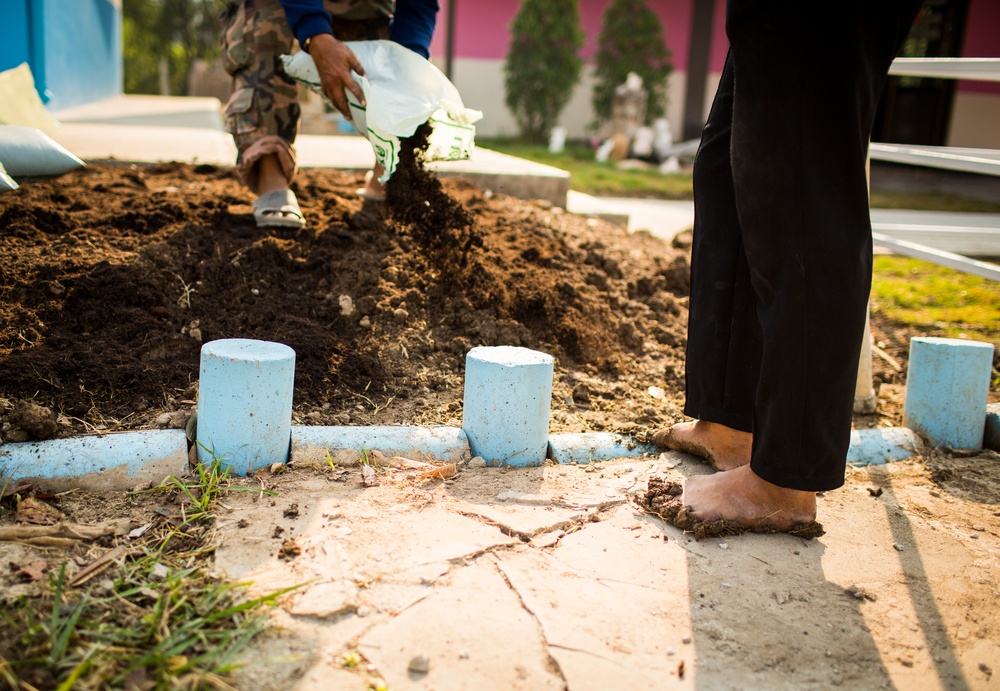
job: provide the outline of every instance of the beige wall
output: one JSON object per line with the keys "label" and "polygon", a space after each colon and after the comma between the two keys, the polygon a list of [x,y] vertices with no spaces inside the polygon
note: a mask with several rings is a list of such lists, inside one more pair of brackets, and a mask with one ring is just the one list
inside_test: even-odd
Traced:
{"label": "beige wall", "polygon": [[956,92],[947,142],[949,146],[1000,149],[1000,94]]}
{"label": "beige wall", "polygon": [[[453,81],[460,92],[466,106],[484,111],[484,119],[477,124],[477,132],[483,137],[516,136],[518,132],[515,120],[505,105],[503,61],[466,58],[456,58],[453,68]],[[570,138],[582,138],[592,136],[588,126],[594,118],[590,102],[593,85],[593,68],[585,65],[580,81],[561,116],[559,124],[566,127]],[[668,84],[668,116],[676,138],[681,128],[683,101],[686,79],[686,74],[676,71],[671,74]],[[706,99],[706,117],[719,76],[712,74]]]}

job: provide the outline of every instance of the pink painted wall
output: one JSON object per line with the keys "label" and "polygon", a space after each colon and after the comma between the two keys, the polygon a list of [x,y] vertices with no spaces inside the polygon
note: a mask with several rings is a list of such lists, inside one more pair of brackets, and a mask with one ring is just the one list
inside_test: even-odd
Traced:
{"label": "pink painted wall", "polygon": [[[445,28],[448,2],[456,2],[455,52],[457,57],[497,60],[504,60],[510,43],[509,27],[515,16],[520,4],[519,0],[442,0],[442,11],[439,17],[439,29],[431,47],[435,57],[442,57],[445,49]],[[648,6],[659,16],[664,28],[667,46],[673,53],[672,61],[675,69],[685,71],[687,67],[692,6],[692,0],[648,0]],[[589,62],[596,52],[603,14],[611,0],[580,0],[581,22],[587,37],[580,56]],[[722,43],[720,47],[718,38],[714,41],[711,70],[721,72],[726,52],[724,29],[724,16],[725,0],[717,0],[715,37],[722,36]]]}
{"label": "pink painted wall", "polygon": [[[961,57],[1000,57],[1000,0],[971,0],[970,4],[965,37]],[[963,80],[958,83],[958,91],[970,92],[1000,94],[1000,83]]]}

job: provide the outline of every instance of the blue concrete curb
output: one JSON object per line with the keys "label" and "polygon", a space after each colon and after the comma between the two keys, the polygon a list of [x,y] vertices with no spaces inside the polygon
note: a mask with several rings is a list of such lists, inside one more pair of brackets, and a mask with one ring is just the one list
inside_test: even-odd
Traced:
{"label": "blue concrete curb", "polygon": [[855,430],[851,432],[851,441],[847,456],[847,464],[853,466],[881,465],[891,461],[899,461],[919,454],[923,448],[923,443],[919,435],[912,430],[904,427],[886,428]]}
{"label": "blue concrete curb", "polygon": [[188,449],[185,430],[160,430],[154,431],[127,432],[33,442],[0,444],[0,475],[14,480],[23,479],[44,480],[49,487],[80,487],[90,489],[126,489],[145,482],[159,482],[169,475],[183,476],[188,470]]}
{"label": "blue concrete curb", "polygon": [[[169,475],[182,476],[189,471],[186,433],[182,429],[130,432],[0,445],[0,476],[13,480],[26,479],[43,480],[49,488],[76,487],[98,490],[127,489],[144,482],[159,482]],[[356,465],[364,450],[377,449],[388,456],[404,456],[418,460],[432,459],[452,463],[465,462],[471,454],[466,433],[459,427],[378,426],[362,427],[325,426],[293,426],[291,433],[291,460],[300,464],[315,463],[326,464],[328,451],[335,464]],[[578,463],[653,455],[662,451],[653,445],[640,443],[626,436],[608,433],[566,433],[550,435],[548,441],[549,457],[561,464]],[[908,428],[853,430],[847,461],[852,466],[879,465],[908,458],[920,453],[923,447],[920,437]],[[1000,405],[993,405],[987,420],[987,429],[992,429],[993,439],[1000,437]]]}
{"label": "blue concrete curb", "polygon": [[314,463],[327,464],[327,452],[335,464],[352,465],[359,462],[362,450],[376,449],[387,456],[402,456],[417,460],[424,460],[428,457],[444,462],[459,463],[470,458],[469,442],[465,432],[459,427],[379,426],[360,427],[342,426],[293,426],[291,433],[291,460],[299,464]]}
{"label": "blue concrete curb", "polygon": [[656,446],[637,442],[629,437],[619,434],[596,432],[594,433],[566,433],[549,435],[548,448],[548,457],[560,464],[568,464],[572,463],[585,464],[596,461],[652,455],[656,455],[661,451]]}

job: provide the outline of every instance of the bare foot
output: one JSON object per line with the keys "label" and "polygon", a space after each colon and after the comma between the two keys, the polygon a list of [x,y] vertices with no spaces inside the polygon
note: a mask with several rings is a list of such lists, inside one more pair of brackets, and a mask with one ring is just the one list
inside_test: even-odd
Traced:
{"label": "bare foot", "polygon": [[816,493],[783,488],[763,480],[746,465],[726,473],[711,475],[693,476],[686,481],[681,500],[689,509],[691,517],[702,521],[727,520],[746,528],[769,527],[781,532],[786,532],[796,525],[815,521],[816,511]]}
{"label": "bare foot", "polygon": [[752,434],[734,429],[718,423],[696,420],[677,424],[666,430],[660,430],[654,434],[652,440],[654,444],[696,455],[706,459],[716,470],[725,471],[749,465],[751,456]]}
{"label": "bare foot", "polygon": [[650,478],[648,491],[641,502],[647,509],[678,527],[694,533],[696,539],[745,532],[785,532],[807,538],[820,537],[824,532],[822,526],[815,521],[816,509],[816,493],[783,488],[763,480],[746,465],[728,472],[690,477],[684,485],[656,478]]}

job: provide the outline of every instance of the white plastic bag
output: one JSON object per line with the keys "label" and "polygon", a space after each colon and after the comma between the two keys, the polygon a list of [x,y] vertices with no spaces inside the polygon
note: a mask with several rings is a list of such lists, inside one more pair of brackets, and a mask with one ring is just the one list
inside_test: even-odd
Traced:
{"label": "white plastic bag", "polygon": [[0,163],[0,191],[16,190],[19,186],[7,173],[1,161]]}
{"label": "white plastic bag", "polygon": [[[396,169],[399,155],[399,139],[412,136],[419,126],[429,121],[432,129],[426,154],[426,160],[459,160],[469,158],[474,147],[475,122],[482,118],[482,112],[465,107],[456,87],[434,65],[410,50],[391,41],[376,40],[345,43],[356,55],[368,76],[352,75],[364,94],[367,107],[361,107],[350,92],[345,90],[355,127],[370,140],[378,161],[387,171],[379,180],[385,183]],[[320,80],[312,57],[303,51],[291,56],[282,56],[286,73],[322,95]]]}
{"label": "white plastic bag", "polygon": [[38,129],[19,125],[0,125],[0,159],[11,177],[57,176],[84,166],[81,160]]}

